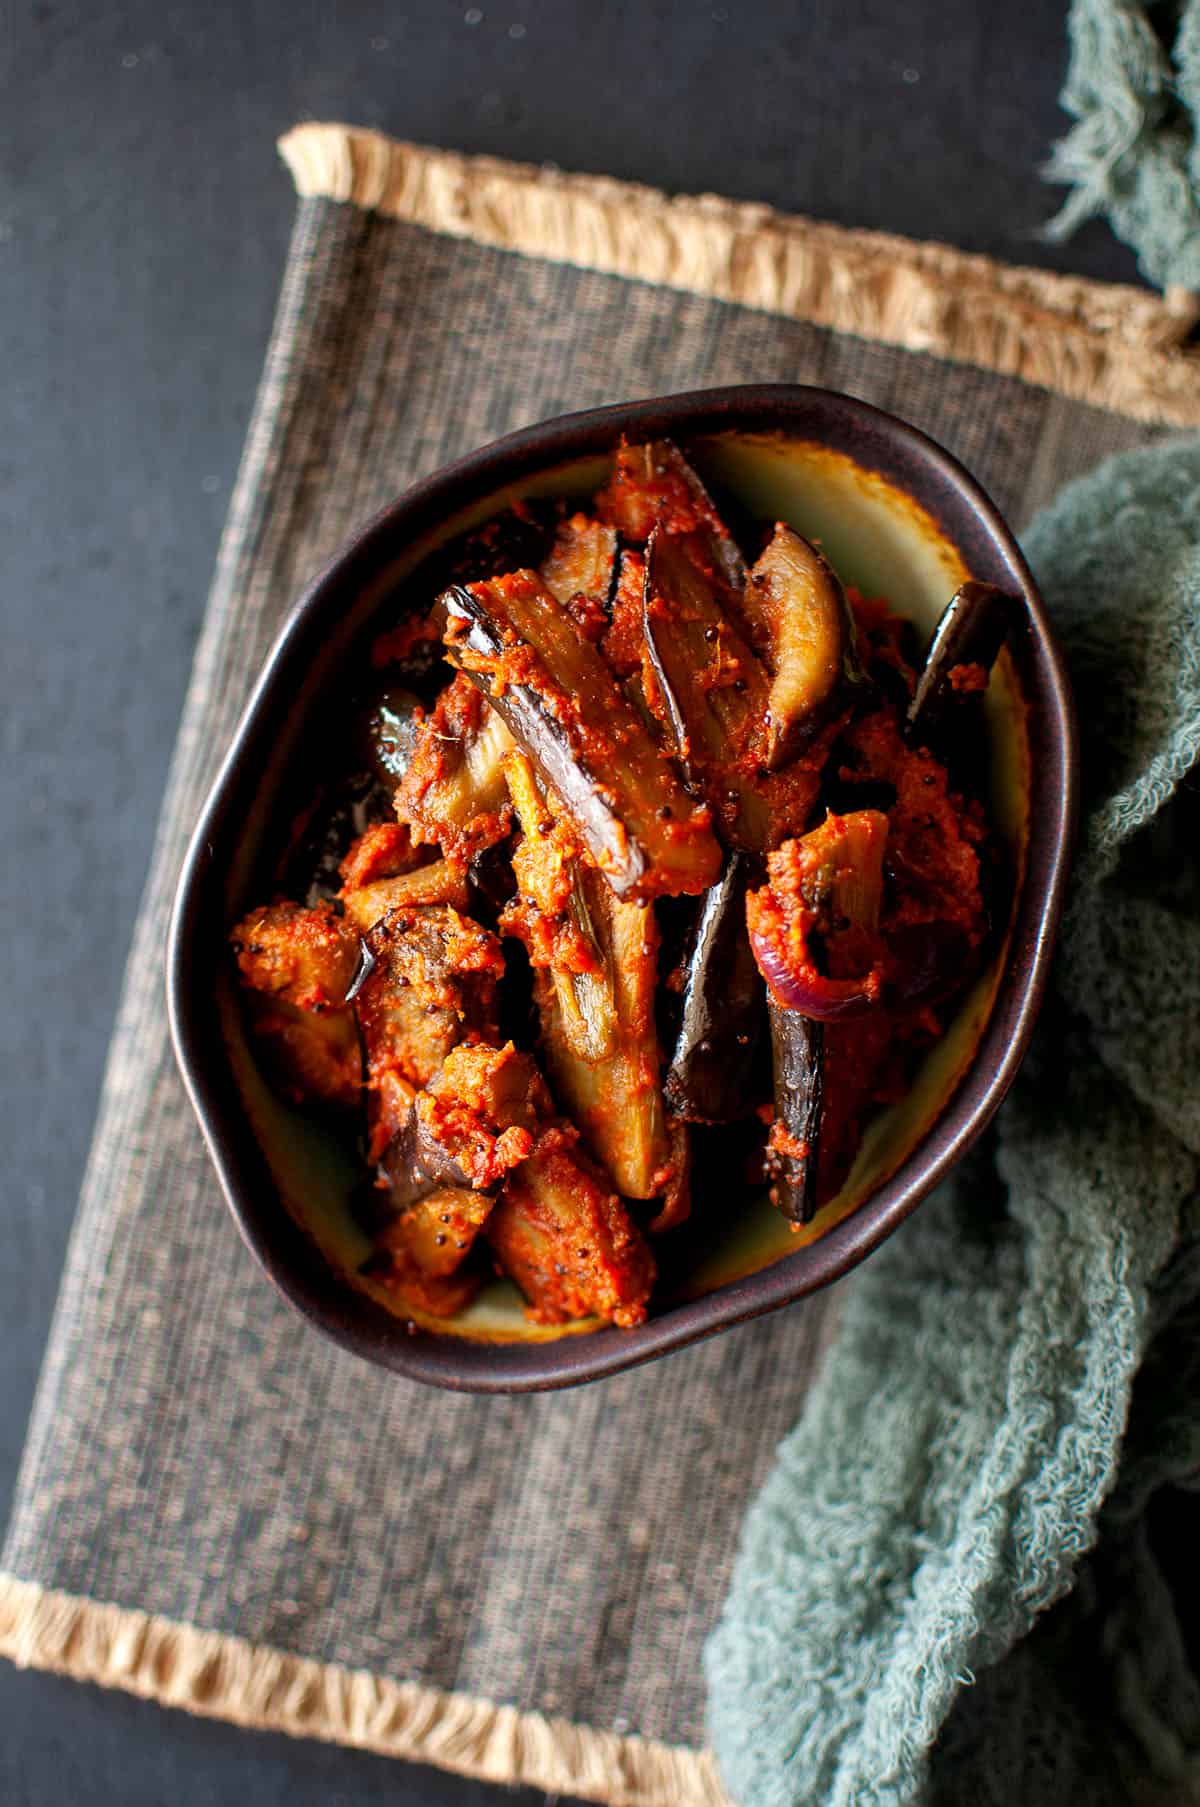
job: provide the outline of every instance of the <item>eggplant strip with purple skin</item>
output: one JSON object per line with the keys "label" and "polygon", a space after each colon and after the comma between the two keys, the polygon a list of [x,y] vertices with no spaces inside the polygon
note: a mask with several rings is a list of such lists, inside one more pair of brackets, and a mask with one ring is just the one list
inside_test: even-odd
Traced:
{"label": "eggplant strip with purple skin", "polygon": [[748,856],[734,852],[720,881],[704,894],[686,960],[681,1024],[664,1089],[669,1108],[686,1121],[702,1123],[728,1122],[748,1114],[753,1105],[751,1082],[755,1056],[763,1027],[764,987],[746,936],[745,907],[751,869]]}
{"label": "eggplant strip with purple skin", "polygon": [[[647,685],[648,701],[695,782],[706,787],[734,851],[723,874],[701,903],[687,959],[681,1022],[665,1089],[670,1107],[683,1119],[699,1122],[727,1121],[745,1113],[754,1051],[762,1032],[763,991],[744,934],[744,906],[749,865],[745,850],[759,851],[769,833],[767,804],[758,788],[738,770],[739,756],[765,723],[770,682],[758,659],[722,611],[713,584],[695,564],[685,544],[655,528],[648,545],[643,611],[645,641],[654,682]],[[695,679],[711,670],[731,680],[703,688]]]}
{"label": "eggplant strip with purple skin", "polygon": [[772,1002],[768,1004],[775,1083],[776,1124],[767,1150],[767,1172],[772,1202],[791,1223],[806,1224],[816,1213],[823,1109],[825,1025]]}
{"label": "eggplant strip with purple skin", "polygon": [[1007,636],[1013,610],[1012,600],[995,586],[970,579],[959,588],[941,616],[929,646],[906,717],[905,732],[910,745],[937,747],[967,702],[981,698],[992,667]]}
{"label": "eggplant strip with purple skin", "polygon": [[505,836],[508,826],[503,760],[513,743],[504,723],[473,684],[458,677],[441,693],[433,710],[416,728],[404,773],[393,798],[396,816],[410,827],[415,840],[438,843],[446,854],[464,863]]}
{"label": "eggplant strip with purple skin", "polygon": [[658,695],[647,694],[648,705],[662,725],[691,782],[706,795],[728,842],[756,852],[764,845],[768,831],[767,804],[753,778],[769,706],[770,682],[767,672],[743,636],[722,609],[711,578],[694,560],[684,540],[656,528],[647,547],[644,599],[644,635]]}
{"label": "eggplant strip with purple skin", "polygon": [[534,968],[534,992],[548,1077],[562,1106],[580,1127],[587,1145],[626,1198],[654,1198],[675,1174],[660,1084],[660,1056],[655,1019],[658,937],[653,907],[617,899],[599,873],[584,864],[542,793],[528,757],[515,751],[506,763],[510,792],[524,838],[513,859],[522,896],[504,919],[504,926],[524,940]]}
{"label": "eggplant strip with purple skin", "polygon": [[612,478],[596,502],[602,516],[634,544],[645,544],[657,527],[674,536],[689,538],[701,564],[711,571],[718,585],[736,609],[746,592],[748,573],[741,551],[728,531],[702,481],[674,443],[665,439],[632,445],[623,442],[615,455]]}
{"label": "eggplant strip with purple skin", "polygon": [[365,941],[372,961],[358,988],[355,1005],[366,1063],[370,1160],[378,1160],[404,1124],[416,1092],[428,1086],[453,1048],[467,1038],[496,1041],[496,991],[505,968],[499,942],[487,931],[452,907],[426,905],[394,909],[368,932]]}
{"label": "eggplant strip with purple skin", "polygon": [[483,1044],[453,1048],[426,1089],[416,1095],[404,1123],[381,1159],[392,1206],[406,1211],[430,1193],[443,1188],[493,1193],[510,1170],[531,1154],[539,1122],[549,1115],[550,1100],[532,1057],[509,1044],[497,1049]]}
{"label": "eggplant strip with purple skin", "polygon": [[617,567],[617,536],[615,528],[577,512],[560,523],[552,549],[539,568],[539,575],[546,588],[565,609],[581,597],[607,615]]}
{"label": "eggplant strip with purple skin", "polygon": [[691,798],[649,736],[597,648],[583,637],[532,571],[504,578],[448,590],[440,599],[447,658],[483,690],[562,805],[592,859],[617,895],[647,902],[658,894],[700,894],[717,877],[721,851],[711,831],[709,811]]}
{"label": "eggplant strip with purple skin", "polygon": [[549,1131],[531,1157],[514,1170],[505,1183],[484,1232],[505,1271],[511,1275],[529,1303],[531,1316],[543,1323],[562,1323],[591,1313],[627,1328],[643,1322],[647,1314],[647,1302],[656,1272],[654,1258],[623,1202],[578,1147],[571,1130]]}
{"label": "eggplant strip with purple skin", "polygon": [[773,771],[793,759],[838,703],[848,686],[863,681],[856,652],[854,623],[842,584],[820,551],[783,523],[776,523],[772,538],[750,573],[747,595],[752,596],[771,637],[766,660],[771,671],[764,764]]}

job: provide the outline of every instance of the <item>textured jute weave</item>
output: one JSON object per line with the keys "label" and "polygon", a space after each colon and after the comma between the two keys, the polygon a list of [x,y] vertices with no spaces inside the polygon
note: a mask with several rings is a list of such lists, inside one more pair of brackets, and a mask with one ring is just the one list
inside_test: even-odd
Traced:
{"label": "textured jute weave", "polygon": [[573,407],[712,384],[795,379],[848,390],[910,418],[958,454],[1018,525],[1067,478],[1166,425],[1200,420],[1200,368],[1154,296],[1001,268],[937,247],[844,232],[717,201],[669,202],[649,191],[427,152],[334,127],[305,127],[283,142],[302,194],[271,349],[214,581],[113,1045],[95,1141],[8,1534],[0,1580],[0,1652],[202,1712],[637,1807],[722,1799],[704,1744],[700,1649],[724,1590],[743,1509],[799,1409],[837,1299],[813,1301],[652,1366],[569,1395],[487,1400],[437,1394],[370,1369],[324,1342],[276,1299],[244,1252],[219,1197],[168,1049],[161,972],[166,916],[187,836],[273,633],[306,580],[357,524],[421,473],[511,428]]}

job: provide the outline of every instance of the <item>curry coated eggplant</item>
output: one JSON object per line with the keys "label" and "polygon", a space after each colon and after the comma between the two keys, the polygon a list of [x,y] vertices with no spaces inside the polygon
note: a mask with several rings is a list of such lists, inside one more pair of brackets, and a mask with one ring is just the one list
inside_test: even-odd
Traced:
{"label": "curry coated eggplant", "polygon": [[634,544],[645,544],[657,526],[678,537],[689,537],[699,564],[711,572],[714,581],[735,607],[745,595],[748,573],[744,558],[695,469],[671,440],[664,439],[637,445],[622,443],[615,456],[612,478],[597,500],[600,515]]}
{"label": "curry coated eggplant", "polygon": [[557,1323],[592,1314],[627,1328],[644,1321],[656,1270],[653,1254],[618,1195],[575,1145],[568,1131],[545,1137],[533,1155],[508,1176],[487,1225],[488,1236],[501,1261],[531,1303],[532,1315],[543,1323]]}
{"label": "curry coated eggplant", "polygon": [[662,726],[691,783],[707,797],[725,839],[733,846],[760,851],[768,832],[767,804],[755,779],[770,697],[770,677],[747,641],[722,608],[711,576],[695,559],[685,538],[655,527],[647,544],[643,626],[655,682],[647,689],[647,704]]}
{"label": "curry coated eggplant", "polygon": [[507,779],[523,838],[513,858],[521,894],[502,920],[525,944],[534,969],[534,997],[540,1019],[541,1045],[551,1085],[593,1152],[625,1197],[647,1200],[666,1188],[673,1163],[659,1078],[660,1057],[655,1020],[658,936],[653,907],[617,898],[601,874],[582,863],[567,824],[556,818],[527,756],[516,750],[506,762]]}
{"label": "curry coated eggplant", "polygon": [[935,752],[963,737],[953,731],[965,704],[978,703],[986,687],[989,673],[1007,636],[1013,612],[1012,600],[996,586],[968,579],[955,593],[934,630],[906,717],[906,737],[912,745],[929,747]]}
{"label": "curry coated eggplant", "polygon": [[470,681],[460,676],[443,689],[434,708],[416,728],[405,768],[392,802],[397,817],[409,825],[416,839],[436,842],[447,853],[468,861],[504,835],[507,827],[500,810],[507,797],[502,762],[513,743],[504,722]]}
{"label": "curry coated eggplant", "polygon": [[687,952],[680,1025],[664,1087],[667,1102],[676,1115],[689,1122],[714,1124],[736,1120],[752,1110],[755,1056],[762,1037],[765,999],[764,987],[745,933],[746,894],[751,878],[751,859],[737,850],[730,855],[723,876],[703,897]]}
{"label": "curry coated eggplant", "polygon": [[495,1041],[497,1033],[497,984],[505,967],[497,938],[450,906],[427,905],[391,910],[364,938],[373,962],[353,1002],[363,1042],[369,1107],[369,1159],[378,1160],[405,1122],[415,1094],[433,1081],[450,1052],[469,1034]]}
{"label": "curry coated eggplant", "polygon": [[768,1005],[771,1038],[776,1119],[767,1145],[766,1172],[772,1201],[788,1221],[802,1225],[811,1221],[817,1209],[824,1093],[825,1024],[783,1007],[771,999]]}
{"label": "curry coated eggplant", "polygon": [[[708,1135],[766,1174],[772,1200],[794,1225],[807,1224],[844,1182],[870,1111],[893,1097],[938,1030],[937,1015],[971,975],[986,928],[986,786],[963,781],[983,752],[981,697],[1007,626],[1008,600],[985,584],[963,584],[940,622],[918,680],[905,626],[882,601],[847,592],[819,549],[777,520],[752,571],[688,457],[666,440],[621,447],[594,503],[518,504],[427,563],[420,603],[373,643],[365,709],[345,744],[367,776],[326,779],[275,878],[314,907],[276,901],[244,918],[232,934],[252,1026],[289,1097],[337,1107],[346,1128],[365,1109],[375,1254],[362,1270],[420,1317],[463,1311],[493,1265],[517,1282],[533,1318],[551,1325],[584,1315],[626,1326],[646,1317],[660,1235],[688,1216],[695,1159],[698,1216],[722,1208]],[[769,1025],[774,1101],[769,1105],[764,1040]],[[762,545],[764,524],[744,522],[747,545]]]}
{"label": "curry coated eggplant", "polygon": [[764,764],[774,771],[795,757],[825,720],[846,689],[863,681],[856,650],[854,623],[841,581],[818,549],[782,522],[776,524],[771,539],[750,573],[747,594],[753,596],[770,635],[767,661],[771,674],[767,704]]}
{"label": "curry coated eggplant", "polygon": [[[750,946],[768,987],[776,1116],[767,1140],[767,1164],[772,1200],[786,1217],[799,1224],[810,1221],[820,1201],[827,1025],[879,1007],[882,988],[878,935],[888,823],[878,811],[861,811],[847,817],[830,816],[812,833],[768,856],[769,884],[748,899],[747,919]],[[815,943],[820,946],[825,972],[817,968]]]}
{"label": "curry coated eggplant", "polygon": [[437,604],[448,660],[480,687],[561,803],[589,854],[617,895],[647,901],[658,895],[699,894],[715,879],[720,867],[720,849],[711,831],[709,811],[690,797],[647,733],[596,646],[586,639],[532,571],[444,591]]}
{"label": "curry coated eggplant", "polygon": [[618,544],[615,528],[576,512],[560,524],[551,550],[539,568],[539,576],[547,589],[565,609],[584,598],[603,614],[607,613],[616,576]]}
{"label": "curry coated eggplant", "polygon": [[532,1152],[539,1121],[549,1114],[549,1099],[532,1057],[511,1046],[495,1047],[485,1044],[459,1046],[450,1052],[426,1088],[416,1094],[404,1122],[380,1161],[396,1209],[403,1210],[442,1188],[494,1193],[508,1172]]}

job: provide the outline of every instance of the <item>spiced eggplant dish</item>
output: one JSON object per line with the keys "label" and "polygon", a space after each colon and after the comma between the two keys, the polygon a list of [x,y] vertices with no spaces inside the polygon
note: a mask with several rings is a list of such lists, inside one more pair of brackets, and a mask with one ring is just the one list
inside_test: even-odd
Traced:
{"label": "spiced eggplant dish", "polygon": [[871,1121],[903,1095],[1005,931],[1014,884],[989,817],[984,692],[1009,626],[1009,599],[987,584],[963,582],[928,645],[885,595],[862,594],[788,521],[749,518],[734,499],[710,494],[683,449],[662,440],[620,444],[594,497],[520,502],[441,550],[419,605],[375,637],[360,674],[360,704],[289,834],[274,892],[235,925],[230,944],[254,1045],[279,1094],[329,1121],[362,1162],[354,1213],[371,1246],[361,1270],[423,1323],[453,1320],[497,1271],[515,1283],[534,1323],[636,1326],[655,1310],[658,1267],[737,1190],[762,1192],[800,1233],[841,1189]]}

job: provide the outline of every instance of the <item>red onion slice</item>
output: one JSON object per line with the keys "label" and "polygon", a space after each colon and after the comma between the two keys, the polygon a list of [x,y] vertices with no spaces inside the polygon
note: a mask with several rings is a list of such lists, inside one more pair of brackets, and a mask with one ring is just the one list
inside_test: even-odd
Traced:
{"label": "red onion slice", "polygon": [[822,975],[810,961],[790,963],[774,938],[756,925],[750,924],[749,939],[756,962],[774,1000],[781,1006],[817,1020],[830,1021],[865,1015],[879,1005],[882,993],[882,975],[876,967],[861,977],[834,979]]}

